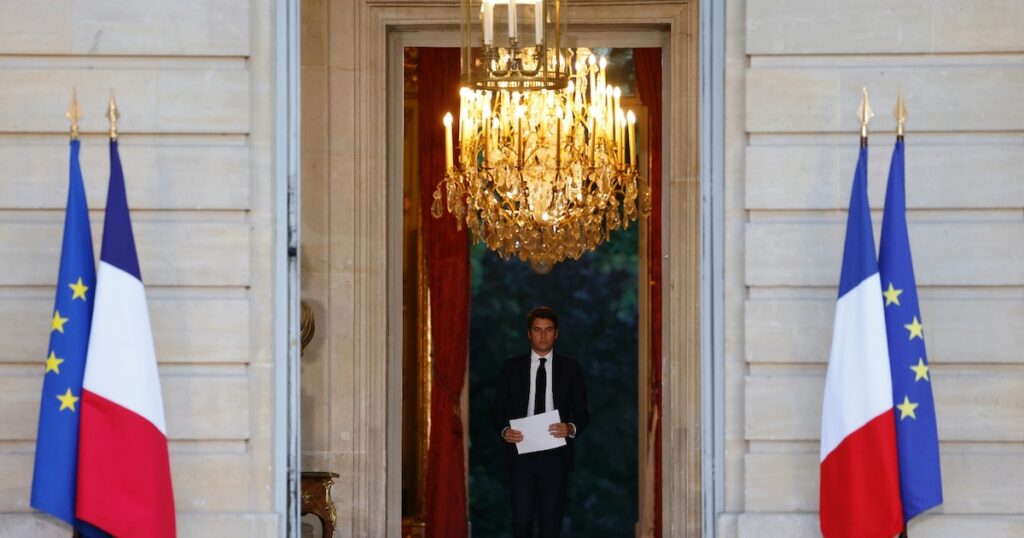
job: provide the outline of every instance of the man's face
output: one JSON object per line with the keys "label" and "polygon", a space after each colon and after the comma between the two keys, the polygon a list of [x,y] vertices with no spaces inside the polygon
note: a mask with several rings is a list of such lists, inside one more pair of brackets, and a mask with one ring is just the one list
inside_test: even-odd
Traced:
{"label": "man's face", "polygon": [[533,321],[528,334],[532,349],[541,355],[545,355],[552,350],[554,342],[557,338],[558,333],[552,321],[544,318],[536,318]]}

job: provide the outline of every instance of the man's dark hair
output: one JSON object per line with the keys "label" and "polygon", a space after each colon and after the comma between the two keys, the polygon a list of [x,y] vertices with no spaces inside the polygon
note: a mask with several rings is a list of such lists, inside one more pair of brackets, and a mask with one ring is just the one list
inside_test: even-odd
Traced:
{"label": "man's dark hair", "polygon": [[527,333],[531,330],[534,321],[539,318],[549,320],[553,323],[554,328],[557,330],[559,324],[557,315],[552,308],[545,306],[541,306],[536,308],[535,308],[528,313],[526,317],[527,327]]}

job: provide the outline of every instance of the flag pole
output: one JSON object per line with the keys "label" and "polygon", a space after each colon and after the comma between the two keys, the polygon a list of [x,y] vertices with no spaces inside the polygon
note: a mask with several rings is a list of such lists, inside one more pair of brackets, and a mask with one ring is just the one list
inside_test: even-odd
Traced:
{"label": "flag pole", "polygon": [[[899,89],[896,106],[893,113],[896,120],[897,126],[896,132],[897,134],[897,141],[902,141],[904,136],[904,127],[907,115],[907,112],[905,107],[902,88]],[[903,531],[899,534],[899,538],[908,538],[907,528],[905,523]]]}
{"label": "flag pole", "polygon": [[904,136],[904,126],[907,116],[907,112],[905,107],[902,88],[900,88],[898,95],[896,107],[894,111],[894,115],[897,123],[897,140],[902,140]]}
{"label": "flag pole", "polygon": [[112,88],[109,102],[107,115],[110,121],[110,131],[109,133],[111,140],[117,140],[118,133],[117,128],[117,123],[120,113],[116,105],[113,88]]}
{"label": "flag pole", "polygon": [[73,87],[73,92],[71,102],[65,116],[70,120],[70,140],[79,140],[79,128],[78,123],[81,118],[81,114],[77,99],[77,91],[75,87]]}
{"label": "flag pole", "polygon": [[861,136],[860,143],[861,147],[867,147],[868,141],[868,125],[871,119],[874,115],[869,103],[867,90],[866,87],[862,87],[862,99],[859,107],[858,108],[858,116],[861,122]]}

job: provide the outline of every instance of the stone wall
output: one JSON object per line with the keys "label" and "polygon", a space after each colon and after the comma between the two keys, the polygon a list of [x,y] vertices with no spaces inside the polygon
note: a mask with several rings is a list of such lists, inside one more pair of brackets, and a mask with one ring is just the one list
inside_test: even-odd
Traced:
{"label": "stone wall", "polygon": [[58,262],[68,171],[68,123],[64,115],[75,86],[83,114],[82,163],[98,255],[108,177],[106,105],[112,87],[121,110],[120,147],[143,279],[146,285],[164,396],[179,536],[274,536],[278,530],[273,504],[272,226],[273,6],[269,0],[191,0],[164,2],[56,1],[4,3],[0,20],[0,232],[0,474],[0,537],[68,536],[66,528],[28,507],[41,383]]}
{"label": "stone wall", "polygon": [[1024,279],[1024,99],[1024,17],[1014,1],[750,0],[727,3],[726,262],[727,399],[726,513],[718,519],[722,536],[817,536],[818,445],[823,384],[829,350],[847,204],[858,147],[857,109],[862,85],[868,87],[876,117],[871,124],[869,188],[877,236],[895,127],[892,114],[898,89],[903,88],[909,112],[906,137],[908,217],[937,407],[945,501],[941,509],[912,521],[910,536],[1007,536],[1024,534]]}

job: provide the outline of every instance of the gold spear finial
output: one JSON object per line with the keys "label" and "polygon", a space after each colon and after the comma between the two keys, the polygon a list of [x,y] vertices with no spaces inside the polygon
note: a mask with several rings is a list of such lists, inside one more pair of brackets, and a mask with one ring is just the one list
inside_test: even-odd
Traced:
{"label": "gold spear finial", "polygon": [[868,93],[866,87],[862,87],[862,100],[858,109],[858,113],[861,123],[861,136],[862,140],[867,140],[867,132],[868,124],[874,115],[873,111],[871,109],[868,98]]}
{"label": "gold spear finial", "polygon": [[896,106],[894,113],[897,123],[897,137],[902,138],[904,134],[904,125],[906,120],[907,114],[906,108],[904,103],[903,92],[902,88],[900,88]]}
{"label": "gold spear finial", "polygon": [[111,90],[111,94],[109,102],[108,111],[107,115],[110,121],[110,137],[112,140],[116,140],[118,135],[117,126],[117,121],[120,115],[119,111],[116,105],[113,89]]}
{"label": "gold spear finial", "polygon": [[71,124],[70,129],[70,138],[73,140],[79,140],[79,130],[78,123],[81,118],[81,114],[77,99],[77,92],[75,87],[73,87],[73,93],[70,105],[66,113],[66,117],[70,120]]}

